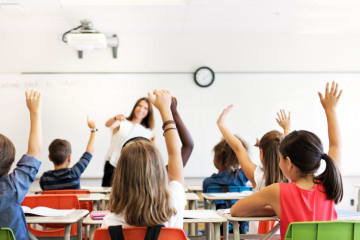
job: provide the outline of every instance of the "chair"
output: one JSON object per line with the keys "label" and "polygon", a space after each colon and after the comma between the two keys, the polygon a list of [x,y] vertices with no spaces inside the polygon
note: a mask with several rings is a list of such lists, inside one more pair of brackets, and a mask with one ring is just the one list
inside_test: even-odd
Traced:
{"label": "chair", "polygon": [[[183,230],[178,228],[162,228],[159,236],[158,240],[187,240],[186,236]],[[144,240],[147,228],[148,227],[124,227],[123,230],[125,240]],[[95,230],[94,236],[94,240],[111,240],[111,238],[107,228],[100,228]]]}
{"label": "chair", "polygon": [[[77,190],[67,189],[65,190],[45,190],[40,193],[43,194],[89,194],[91,193],[90,190],[83,189]],[[93,210],[93,202],[91,201],[81,201],[80,204],[80,209],[86,209],[90,212],[94,211]]]}
{"label": "chair", "polygon": [[15,240],[15,237],[12,230],[9,228],[0,228],[0,239],[3,240]]}
{"label": "chair", "polygon": [[[42,206],[57,209],[80,209],[80,205],[78,199],[76,195],[62,195],[56,194],[58,195],[46,195],[26,196],[22,204],[23,206],[27,206],[31,208],[34,208],[38,206]],[[51,228],[53,229],[49,229],[43,230],[35,228],[28,224],[28,229],[37,237],[63,237],[65,229],[64,230],[64,225],[60,224],[42,224],[42,226]],[[77,224],[73,224],[71,227],[70,236],[77,236]]]}
{"label": "chair", "polygon": [[285,236],[285,240],[304,240],[302,239],[311,240],[351,240],[360,239],[360,222],[352,221],[321,221],[317,222],[294,222],[289,225]]}

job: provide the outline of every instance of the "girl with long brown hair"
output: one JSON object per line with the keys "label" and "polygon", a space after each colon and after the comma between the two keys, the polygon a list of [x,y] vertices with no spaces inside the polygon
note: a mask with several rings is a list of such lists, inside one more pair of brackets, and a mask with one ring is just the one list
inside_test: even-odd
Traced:
{"label": "girl with long brown hair", "polygon": [[[285,179],[278,165],[280,160],[279,153],[279,149],[280,143],[284,135],[278,131],[274,130],[267,133],[257,142],[256,146],[258,146],[260,150],[260,157],[263,167],[257,165],[251,161],[247,150],[239,139],[229,131],[224,122],[225,118],[232,108],[232,104],[223,110],[217,121],[219,129],[227,142],[236,154],[240,166],[251,183],[255,191],[257,191],[273,183],[284,181]],[[284,129],[284,133],[287,134],[290,128],[290,114],[286,115],[285,111],[281,110],[277,120],[280,126]]]}
{"label": "girl with long brown hair", "polygon": [[131,141],[123,148],[115,171],[112,190],[110,197],[110,213],[104,218],[103,227],[116,225],[131,226],[146,226],[165,225],[165,227],[172,227],[183,228],[183,214],[186,203],[185,192],[183,184],[184,180],[183,173],[183,165],[181,153],[181,143],[171,110],[171,96],[169,92],[164,90],[154,90],[155,97],[149,94],[149,99],[154,106],[159,110],[163,121],[163,127],[168,156],[168,173],[166,170],[165,165],[158,151],[152,142],[144,140]]}
{"label": "girl with long brown hair", "polygon": [[105,124],[111,131],[111,141],[109,149],[105,157],[105,161],[104,174],[102,182],[102,186],[105,187],[111,186],[113,172],[116,166],[117,161],[119,158],[120,152],[123,145],[126,141],[134,137],[142,137],[150,139],[153,138],[154,119],[152,106],[147,98],[144,97],[137,100],[132,110],[130,115],[126,118],[123,114],[119,114],[107,120]]}

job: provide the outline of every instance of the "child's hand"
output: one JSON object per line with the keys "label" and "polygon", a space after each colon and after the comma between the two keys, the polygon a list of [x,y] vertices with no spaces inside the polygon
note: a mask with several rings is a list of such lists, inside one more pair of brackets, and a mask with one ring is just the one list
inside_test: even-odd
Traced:
{"label": "child's hand", "polygon": [[290,113],[289,111],[287,116],[285,110],[281,109],[280,112],[277,113],[277,116],[276,120],[277,122],[284,131],[289,131],[290,129],[291,122],[290,117]]}
{"label": "child's hand", "polygon": [[91,130],[92,129],[96,128],[96,125],[94,120],[92,120],[88,115],[87,120],[88,126]]}
{"label": "child's hand", "polygon": [[41,103],[41,96],[40,92],[32,89],[25,91],[26,99],[26,103],[27,107],[31,113],[37,113],[40,111]]}
{"label": "child's hand", "polygon": [[342,90],[338,91],[338,84],[333,81],[331,85],[331,89],[329,91],[329,83],[326,84],[325,95],[326,96],[321,95],[323,94],[319,92],[318,93],[320,100],[321,103],[325,111],[327,110],[334,109],[335,109],[336,106],[341,96],[342,92]]}
{"label": "child's hand", "polygon": [[155,95],[155,98],[152,94],[148,93],[148,96],[149,100],[160,112],[166,110],[170,110],[171,103],[172,99],[170,92],[166,90],[154,90],[153,94]]}
{"label": "child's hand", "polygon": [[123,114],[119,114],[115,116],[115,119],[119,121],[122,121],[126,119],[126,118]]}
{"label": "child's hand", "polygon": [[170,105],[171,110],[173,113],[177,111],[177,99],[174,97],[172,97],[171,102],[171,107]]}
{"label": "child's hand", "polygon": [[222,112],[217,120],[217,123],[218,125],[223,124],[225,119],[227,115],[231,110],[233,108],[233,104],[232,104],[228,106],[222,111]]}

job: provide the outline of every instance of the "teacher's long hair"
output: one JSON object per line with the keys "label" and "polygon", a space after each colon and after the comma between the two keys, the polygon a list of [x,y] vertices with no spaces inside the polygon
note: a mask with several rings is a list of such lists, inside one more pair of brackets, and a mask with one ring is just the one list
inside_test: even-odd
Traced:
{"label": "teacher's long hair", "polygon": [[[144,127],[152,130],[154,127],[154,117],[152,104],[149,102],[148,98],[144,97],[143,97],[139,99],[138,99],[133,107],[130,115],[126,119],[130,121],[134,118],[135,114],[135,109],[141,101],[146,101],[148,105],[148,113],[146,117],[144,118],[140,124],[144,126]],[[113,134],[117,133],[119,131],[120,127],[120,125],[113,130]]]}

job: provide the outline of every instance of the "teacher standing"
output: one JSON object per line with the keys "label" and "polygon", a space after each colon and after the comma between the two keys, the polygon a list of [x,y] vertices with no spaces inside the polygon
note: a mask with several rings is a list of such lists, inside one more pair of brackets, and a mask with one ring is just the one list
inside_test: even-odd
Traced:
{"label": "teacher standing", "polygon": [[110,147],[105,157],[104,175],[102,181],[102,186],[107,187],[111,186],[112,182],[113,172],[117,164],[123,144],[128,140],[135,137],[143,137],[152,140],[154,137],[152,130],[154,127],[154,122],[153,111],[152,106],[147,98],[143,97],[143,98],[138,99],[133,108],[129,117],[126,118],[123,114],[119,114],[107,120],[105,126],[109,128],[112,132]]}

